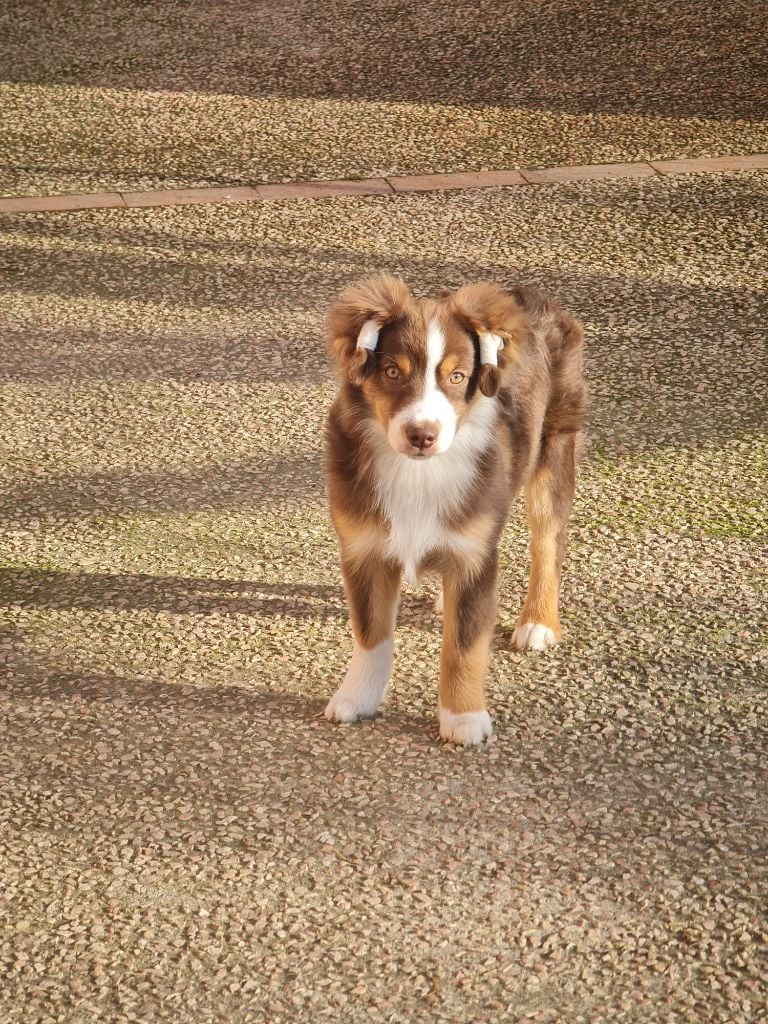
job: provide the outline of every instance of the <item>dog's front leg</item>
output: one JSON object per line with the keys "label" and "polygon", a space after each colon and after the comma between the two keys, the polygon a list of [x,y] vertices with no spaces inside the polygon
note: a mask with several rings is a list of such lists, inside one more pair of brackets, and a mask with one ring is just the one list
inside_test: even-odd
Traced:
{"label": "dog's front leg", "polygon": [[444,740],[469,746],[480,744],[492,734],[492,723],[486,707],[484,685],[496,615],[496,591],[497,553],[492,551],[479,569],[468,574],[459,566],[446,572],[443,578],[444,608],[444,625],[440,675],[439,708],[440,735]]}
{"label": "dog's front leg", "polygon": [[342,555],[342,564],[354,638],[353,653],[343,682],[326,707],[325,714],[328,719],[347,723],[373,716],[382,700],[388,684],[392,667],[394,629],[401,579],[399,570],[374,554],[362,559]]}

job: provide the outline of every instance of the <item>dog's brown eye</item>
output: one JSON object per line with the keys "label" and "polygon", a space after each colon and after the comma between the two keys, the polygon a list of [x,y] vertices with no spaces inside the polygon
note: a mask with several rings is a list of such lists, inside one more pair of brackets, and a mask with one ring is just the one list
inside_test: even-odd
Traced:
{"label": "dog's brown eye", "polygon": [[451,373],[449,380],[453,384],[459,384],[464,381],[466,375],[462,372],[457,370]]}
{"label": "dog's brown eye", "polygon": [[395,380],[400,378],[400,371],[394,365],[388,365],[385,370],[386,375],[391,379]]}

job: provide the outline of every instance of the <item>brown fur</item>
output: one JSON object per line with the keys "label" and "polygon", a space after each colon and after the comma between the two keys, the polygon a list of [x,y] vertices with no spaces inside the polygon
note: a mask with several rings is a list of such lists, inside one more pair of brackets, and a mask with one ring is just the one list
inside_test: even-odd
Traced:
{"label": "brown fur", "polygon": [[371,650],[392,634],[394,627],[401,576],[399,571],[388,561],[374,556],[364,561],[342,560],[342,569],[354,636],[362,647]]}
{"label": "brown fur", "polygon": [[456,714],[485,709],[484,684],[496,614],[497,596],[496,592],[497,556],[495,547],[488,552],[479,572],[468,575],[454,568],[443,574],[444,605],[443,645],[440,670],[440,706]]}
{"label": "brown fur", "polygon": [[[524,487],[531,533],[532,568],[528,592],[520,622],[544,624],[560,637],[558,599],[560,575],[565,549],[565,530],[572,503],[577,452],[587,397],[582,377],[582,334],[580,326],[539,290],[523,286],[506,290],[494,284],[471,284],[436,300],[415,301],[402,281],[383,275],[347,288],[327,318],[329,346],[340,372],[341,388],[327,423],[327,474],[332,515],[342,546],[342,564],[356,640],[368,650],[392,634],[401,567],[387,554],[388,523],[376,497],[376,450],[371,439],[371,423],[383,432],[402,409],[412,408],[427,361],[425,342],[428,322],[435,318],[445,339],[445,352],[437,371],[437,385],[455,412],[459,431],[482,394],[496,399],[498,414],[491,445],[476,457],[475,481],[440,521],[466,539],[466,553],[432,551],[419,568],[443,574],[445,613],[440,688],[440,705],[457,714],[484,709],[483,684],[495,616],[497,545],[512,499]],[[497,334],[505,341],[496,366],[479,364],[477,337],[482,331]],[[381,329],[376,353],[356,349],[358,332],[372,318]]]}
{"label": "brown fur", "polygon": [[375,319],[380,327],[398,321],[407,328],[410,316],[416,315],[416,309],[406,285],[399,279],[384,274],[361,281],[345,290],[331,309],[327,322],[327,333],[330,351],[338,365],[344,366],[350,383],[359,386],[370,373],[375,362],[375,354],[356,350],[357,335],[366,320]]}

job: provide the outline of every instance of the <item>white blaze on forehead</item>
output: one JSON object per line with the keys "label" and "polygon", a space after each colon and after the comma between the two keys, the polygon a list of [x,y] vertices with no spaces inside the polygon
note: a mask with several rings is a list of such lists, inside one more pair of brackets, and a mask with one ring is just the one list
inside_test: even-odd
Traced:
{"label": "white blaze on forehead", "polygon": [[480,360],[481,364],[485,364],[498,365],[498,351],[503,348],[504,344],[503,339],[498,335],[488,332],[481,332],[479,335],[480,351]]}
{"label": "white blaze on forehead", "polygon": [[372,351],[376,349],[378,343],[379,331],[379,326],[374,319],[369,319],[363,325],[358,335],[356,347]]}
{"label": "white blaze on forehead", "polygon": [[427,365],[425,375],[425,394],[437,387],[437,370],[443,358],[445,351],[445,338],[439,325],[433,317],[428,326],[426,343],[427,357]]}
{"label": "white blaze on forehead", "polygon": [[404,434],[408,427],[429,423],[437,426],[439,431],[435,443],[429,450],[429,455],[436,455],[447,451],[454,439],[457,423],[456,413],[445,393],[437,385],[437,371],[445,353],[445,337],[437,321],[433,318],[428,325],[426,343],[427,362],[424,377],[421,397],[399,411],[390,422],[388,434],[392,448],[406,455],[412,449]]}

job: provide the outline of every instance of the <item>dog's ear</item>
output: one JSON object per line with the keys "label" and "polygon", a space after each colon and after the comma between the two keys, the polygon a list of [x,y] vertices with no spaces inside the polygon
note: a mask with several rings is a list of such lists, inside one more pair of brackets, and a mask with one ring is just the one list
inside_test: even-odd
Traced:
{"label": "dog's ear", "polygon": [[522,336],[524,325],[523,315],[519,306],[512,295],[499,286],[488,283],[468,284],[455,292],[452,298],[453,313],[466,329],[477,336],[480,348],[480,367],[478,379],[478,386],[481,392],[488,397],[495,395],[499,389],[504,369],[515,361]]}
{"label": "dog's ear", "polygon": [[412,301],[410,293],[404,282],[397,278],[384,274],[362,280],[347,288],[339,297],[329,312],[327,320],[327,336],[330,353],[350,382],[355,385],[361,385],[373,368],[379,332],[383,326],[405,316]]}

